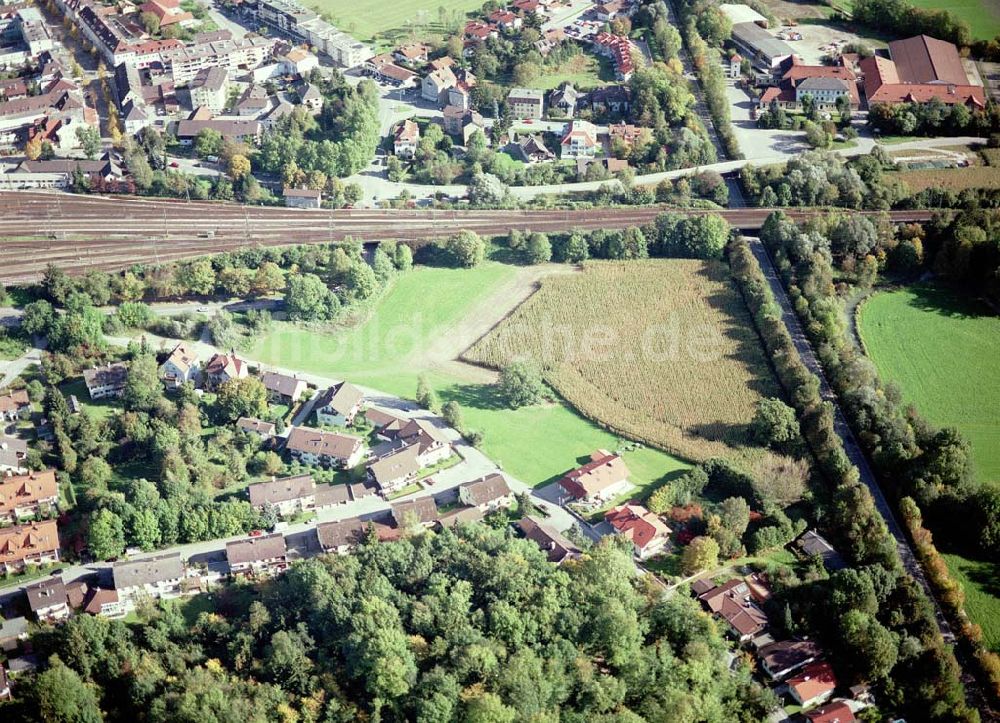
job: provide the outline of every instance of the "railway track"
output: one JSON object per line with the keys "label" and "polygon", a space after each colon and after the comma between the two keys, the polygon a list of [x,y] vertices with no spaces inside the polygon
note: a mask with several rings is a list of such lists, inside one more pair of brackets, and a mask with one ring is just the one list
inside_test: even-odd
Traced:
{"label": "railway track", "polygon": [[[333,211],[244,206],[235,204],[129,197],[84,196],[42,191],[36,192],[0,192],[0,282],[21,283],[37,280],[50,262],[76,274],[96,269],[114,271],[136,264],[163,263],[252,246],[328,243],[350,237],[366,241],[389,239],[421,243],[467,229],[485,235],[505,234],[514,228],[555,233],[572,229],[620,228],[650,223],[664,207],[627,207],[580,210],[385,210],[345,209]],[[757,231],[774,208],[743,208],[718,211],[732,226],[747,231]],[[930,220],[931,211],[890,212],[891,219],[898,222],[917,222]],[[787,209],[789,216],[800,221],[822,212],[818,209]],[[685,214],[700,215],[713,212],[704,210],[684,210]]]}

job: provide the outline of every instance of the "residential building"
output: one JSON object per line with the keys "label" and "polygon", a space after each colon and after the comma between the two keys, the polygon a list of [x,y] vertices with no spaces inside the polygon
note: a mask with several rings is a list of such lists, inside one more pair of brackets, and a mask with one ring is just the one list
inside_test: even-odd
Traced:
{"label": "residential building", "polygon": [[368,477],[378,488],[383,495],[389,495],[405,487],[410,483],[415,480],[421,469],[419,449],[416,445],[411,445],[394,450],[390,453],[380,457],[368,466]]}
{"label": "residential building", "polygon": [[561,139],[561,157],[565,159],[589,158],[595,155],[599,146],[596,128],[591,122],[579,120],[573,120],[568,125],[566,130]]}
{"label": "residential building", "polygon": [[198,365],[198,356],[194,348],[182,341],[176,345],[159,369],[159,376],[167,388],[177,388],[188,382],[197,383],[201,375],[201,371]]}
{"label": "residential building", "polygon": [[263,441],[269,441],[276,435],[276,427],[273,423],[254,418],[242,417],[237,420],[236,427],[251,434],[255,434]]}
{"label": "residential building", "polygon": [[578,547],[552,526],[535,517],[527,516],[517,522],[516,526],[526,538],[534,542],[541,550],[547,554],[549,562],[560,564],[565,561],[578,558],[582,553]]}
{"label": "residential building", "polygon": [[118,362],[99,367],[84,370],[83,375],[91,400],[120,397],[124,391],[128,376],[128,366],[123,362]]}
{"label": "residential building", "polygon": [[39,622],[52,622],[68,618],[70,614],[66,588],[60,575],[26,586],[24,590],[30,610]]}
{"label": "residential building", "polygon": [[876,55],[860,60],[860,67],[864,77],[865,92],[870,106],[877,103],[896,104],[909,102],[924,103],[937,99],[948,105],[962,103],[971,109],[984,108],[986,99],[984,88],[970,80],[956,45],[924,35],[889,42],[889,59]]}
{"label": "residential building", "polygon": [[322,110],[324,99],[323,95],[318,86],[307,82],[303,82],[296,85],[295,89],[299,99],[300,104],[307,108],[311,113],[316,114]]}
{"label": "residential building", "polygon": [[633,146],[642,136],[644,132],[648,133],[648,129],[623,122],[609,124],[608,129],[608,138],[611,143],[618,141],[629,147]]}
{"label": "residential building", "polygon": [[610,58],[614,64],[616,76],[619,81],[627,82],[634,73],[633,48],[632,44],[628,37],[605,32],[601,32],[596,35],[593,40],[594,45],[598,52]]}
{"label": "residential building", "polygon": [[609,22],[620,16],[628,16],[632,10],[632,6],[630,0],[609,0],[598,4],[594,10],[596,18],[601,22]]}
{"label": "residential building", "polygon": [[763,671],[773,680],[781,680],[794,672],[818,659],[824,653],[818,644],[810,640],[784,640],[765,645],[757,650],[757,655]]}
{"label": "residential building", "polygon": [[349,469],[361,462],[364,456],[364,445],[362,440],[357,437],[305,427],[294,427],[288,437],[285,446],[292,457],[306,464]]}
{"label": "residential building", "polygon": [[458,81],[455,75],[450,67],[445,67],[433,71],[423,78],[421,85],[421,96],[426,100],[444,105],[447,99],[447,91],[456,85]]}
{"label": "residential building", "polygon": [[393,61],[393,56],[387,53],[383,53],[372,57],[365,62],[363,70],[368,75],[372,77],[378,82],[400,88],[409,88],[417,85],[419,78],[418,74],[410,70],[397,65]]}
{"label": "residential building", "polygon": [[588,98],[593,111],[600,113],[626,114],[631,108],[631,91],[628,86],[620,85],[611,85],[595,89],[589,93]]}
{"label": "residential building", "polygon": [[331,25],[321,18],[314,12],[305,8],[292,0],[249,0],[244,5],[257,19],[284,34],[305,42],[330,58],[335,63],[345,68],[352,68],[362,64],[374,54],[369,47]]}
{"label": "residential building", "polygon": [[214,114],[222,112],[226,105],[228,98],[229,87],[228,72],[220,66],[213,66],[199,71],[188,87],[191,97],[191,104],[193,109],[204,108],[210,111]]}
{"label": "residential building", "polygon": [[325,552],[335,552],[339,554],[346,554],[363,539],[368,525],[359,516],[345,520],[320,524],[315,527],[319,546]]}
{"label": "residential building", "polygon": [[420,137],[420,132],[419,127],[416,122],[408,119],[403,121],[397,128],[394,135],[394,155],[404,158],[412,158],[416,152]]}
{"label": "residential building", "polygon": [[476,522],[481,521],[484,517],[484,511],[477,507],[467,506],[455,508],[439,515],[436,524],[439,529],[449,528],[453,528],[462,523],[469,522]]}
{"label": "residential building", "polygon": [[741,642],[746,642],[767,628],[768,622],[766,615],[753,601],[748,587],[743,580],[737,578],[703,592],[697,596],[709,610],[727,622],[734,636]]}
{"label": "residential building", "polygon": [[664,551],[670,540],[671,530],[659,517],[641,505],[627,504],[612,509],[605,513],[605,521],[620,535],[632,542],[634,554],[640,560],[647,559]]}
{"label": "residential building", "polygon": [[27,618],[22,616],[6,619],[0,616],[0,651],[9,653],[18,649],[22,641],[28,640],[30,635],[30,624]]}
{"label": "residential building", "polygon": [[31,412],[31,404],[28,392],[24,389],[10,390],[0,396],[0,421],[16,421],[27,417]]}
{"label": "residential building", "polygon": [[400,46],[392,53],[396,61],[420,64],[427,62],[431,46],[424,43],[411,43]]}
{"label": "residential building", "polygon": [[273,478],[269,481],[249,485],[247,489],[251,505],[256,509],[262,509],[268,506],[273,506],[282,516],[292,515],[315,507],[316,484],[312,476],[307,474],[277,479]]}
{"label": "residential building", "polygon": [[730,79],[737,80],[741,77],[742,69],[742,63],[743,59],[741,55],[735,52],[729,59],[729,71],[728,75]]}
{"label": "residential building", "polygon": [[342,381],[324,391],[315,402],[313,408],[316,414],[319,424],[333,426],[346,426],[351,424],[361,409],[364,398],[363,392],[355,386],[346,381]]}
{"label": "residential building", "polygon": [[524,163],[531,164],[552,161],[556,158],[555,153],[550,150],[545,146],[543,138],[539,134],[523,135],[513,144],[513,151]]}
{"label": "residential building", "polygon": [[465,110],[458,106],[446,106],[443,112],[443,126],[446,133],[459,139],[462,145],[467,145],[470,138],[475,131],[482,131],[484,127],[482,116],[475,111]]}
{"label": "residential building", "polygon": [[176,136],[181,145],[192,145],[200,132],[209,129],[217,131],[226,139],[255,145],[259,142],[261,135],[261,123],[256,120],[221,118],[214,119],[182,120],[177,123]]}
{"label": "residential building", "polygon": [[298,401],[307,388],[307,383],[296,376],[291,376],[275,372],[265,372],[261,379],[271,401],[286,404],[291,404]]}
{"label": "residential building", "polygon": [[762,28],[756,22],[742,22],[733,25],[731,39],[738,52],[748,59],[754,67],[770,72],[785,59],[794,54],[794,50],[785,41],[781,40]]}
{"label": "residential building", "polygon": [[569,118],[573,117],[583,95],[574,88],[572,84],[565,83],[560,87],[550,92],[549,99],[549,106],[550,110],[557,110],[563,115]]}
{"label": "residential building", "polygon": [[447,67],[452,69],[455,65],[455,60],[449,56],[443,56],[443,57],[432,60],[428,63],[431,70],[436,70]]}
{"label": "residential building", "polygon": [[236,356],[234,352],[226,354],[215,353],[204,366],[204,384],[207,389],[214,390],[229,380],[246,378],[250,372],[247,363]]}
{"label": "residential building", "polygon": [[27,566],[59,561],[60,547],[56,521],[46,520],[9,527],[0,528],[0,574],[8,574],[23,571]]}
{"label": "residential building", "polygon": [[376,432],[380,439],[387,441],[395,438],[398,433],[403,429],[410,420],[406,417],[370,405],[365,411],[366,420],[375,428]]}
{"label": "residential building", "polygon": [[513,494],[504,476],[498,473],[493,473],[470,482],[462,483],[458,488],[459,499],[466,505],[476,508],[483,512],[488,512],[504,507],[509,507],[513,502]]}
{"label": "residential building", "polygon": [[838,701],[836,702],[827,704],[808,712],[804,714],[806,719],[811,723],[856,723],[857,719],[854,714],[850,706],[845,701]]}
{"label": "residential building", "polygon": [[404,530],[409,526],[415,524],[426,527],[433,525],[438,516],[438,509],[432,497],[425,496],[391,504],[391,513],[397,527]]}
{"label": "residential building", "polygon": [[565,496],[579,502],[594,504],[605,502],[626,491],[630,486],[629,471],[622,458],[605,450],[598,450],[591,454],[591,461],[564,476],[559,483]]}
{"label": "residential building", "polygon": [[349,503],[353,500],[351,493],[351,486],[346,484],[322,484],[315,487],[315,500],[314,505],[317,510]]}
{"label": "residential building", "polygon": [[128,614],[128,607],[119,598],[117,591],[112,588],[91,587],[88,592],[83,607],[84,612],[96,616],[111,618],[121,618]]}
{"label": "residential building", "polygon": [[544,114],[544,91],[536,89],[518,88],[512,88],[509,93],[506,100],[512,118],[531,119],[541,119]]}
{"label": "residential building", "polygon": [[128,608],[132,608],[143,599],[168,599],[180,596],[183,591],[182,584],[186,575],[186,568],[178,553],[169,553],[142,559],[117,562],[112,566],[113,584],[121,604]]}
{"label": "residential building", "polygon": [[105,184],[113,185],[125,176],[117,161],[107,155],[101,160],[70,159],[23,160],[12,173],[7,174],[3,182],[21,188],[67,188],[72,184],[75,173],[81,173],[93,187]]}
{"label": "residential building", "polygon": [[441,430],[431,421],[426,419],[409,419],[395,436],[394,444],[400,446],[415,446],[418,450],[421,467],[427,467],[443,461],[452,455],[452,447],[451,443]]}
{"label": "residential building", "polygon": [[41,514],[45,514],[56,510],[58,505],[58,486],[54,468],[20,475],[0,477],[0,521],[8,520],[15,522]]}
{"label": "residential building", "polygon": [[158,18],[160,29],[172,25],[189,26],[198,22],[191,13],[181,9],[179,0],[149,0],[138,7],[140,12],[152,14]]}
{"label": "residential building", "polygon": [[231,574],[235,575],[266,576],[286,569],[288,562],[285,538],[279,533],[274,533],[269,535],[244,539],[227,543],[226,548],[226,554]]}
{"label": "residential building", "polygon": [[28,442],[22,439],[2,433],[0,437],[0,474],[23,474],[27,472],[26,461],[28,450]]}
{"label": "residential building", "polygon": [[283,195],[286,206],[303,209],[319,209],[322,205],[322,191],[314,189],[295,188],[285,187],[283,191]]}
{"label": "residential building", "polygon": [[843,95],[848,97],[851,108],[856,109],[860,103],[856,74],[852,68],[842,62],[832,66],[812,66],[804,64],[798,56],[793,55],[780,63],[775,72],[780,78],[777,85],[766,88],[758,101],[758,106],[763,109],[776,105],[788,109],[800,109],[805,95],[810,95],[821,110],[828,110],[836,107],[837,98]]}
{"label": "residential building", "polygon": [[819,556],[822,560],[824,567],[831,571],[844,569],[847,565],[842,557],[826,539],[814,530],[809,530],[799,537],[795,544],[802,553],[808,557]]}
{"label": "residential building", "polygon": [[831,665],[823,661],[810,664],[797,675],[786,681],[790,695],[804,710],[823,704],[831,698],[837,686],[837,682]]}
{"label": "residential building", "polygon": [[506,9],[498,9],[489,14],[488,19],[489,23],[499,28],[507,30],[515,30],[520,28],[523,23],[522,17]]}
{"label": "residential building", "polygon": [[190,83],[201,71],[214,67],[218,67],[233,75],[240,74],[266,64],[273,56],[278,39],[250,35],[242,39],[209,39],[203,42],[185,46],[181,43],[162,52],[160,61],[166,74],[176,85],[181,86]]}
{"label": "residential building", "polygon": [[319,67],[319,61],[316,55],[304,48],[296,46],[292,47],[284,46],[280,48],[275,48],[274,57],[281,63],[283,72],[290,75],[296,75],[303,78],[307,77],[313,70]]}
{"label": "residential building", "polygon": [[447,98],[446,105],[467,110],[471,109],[472,103],[471,89],[461,82],[447,91]]}

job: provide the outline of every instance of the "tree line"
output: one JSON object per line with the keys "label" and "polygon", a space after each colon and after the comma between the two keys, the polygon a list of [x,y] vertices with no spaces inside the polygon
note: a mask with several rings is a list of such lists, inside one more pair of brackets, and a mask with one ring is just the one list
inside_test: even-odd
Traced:
{"label": "tree line", "polygon": [[730,666],[726,642],[696,602],[683,595],[667,598],[635,576],[629,553],[610,540],[594,547],[582,560],[554,567],[534,543],[483,525],[467,525],[438,534],[409,532],[401,542],[378,543],[371,534],[353,555],[327,556],[297,563],[272,583],[227,587],[213,596],[206,610],[170,603],[140,609],[142,627],[91,616],[75,616],[57,628],[43,627],[32,640],[42,663],[39,673],[26,677],[9,712],[24,721],[259,721],[290,720],[336,722],[355,720],[509,722],[517,720],[655,720],[677,717],[745,722],[764,720],[778,701],[751,678],[749,662],[738,656]]}

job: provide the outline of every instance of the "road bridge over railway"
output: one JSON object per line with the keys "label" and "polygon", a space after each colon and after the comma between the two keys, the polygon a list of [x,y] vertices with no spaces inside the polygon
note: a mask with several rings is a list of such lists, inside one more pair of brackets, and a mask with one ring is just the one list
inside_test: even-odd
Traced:
{"label": "road bridge over railway", "polygon": [[[309,210],[136,197],[80,195],[42,192],[0,192],[0,281],[10,284],[37,280],[50,262],[76,274],[95,269],[113,271],[137,264],[160,263],[252,246],[327,243],[351,237],[367,241],[390,239],[422,243],[466,229],[485,235],[507,234],[512,228],[555,233],[573,229],[620,228],[648,223],[665,210],[694,215],[718,212],[734,227],[747,232],[758,231],[772,208],[742,208],[717,211],[668,209],[660,206],[612,207],[581,210],[371,210],[365,209]],[[932,211],[890,211],[890,218],[897,222],[918,222],[930,220]],[[822,212],[818,209],[785,209],[792,218],[802,220]]]}

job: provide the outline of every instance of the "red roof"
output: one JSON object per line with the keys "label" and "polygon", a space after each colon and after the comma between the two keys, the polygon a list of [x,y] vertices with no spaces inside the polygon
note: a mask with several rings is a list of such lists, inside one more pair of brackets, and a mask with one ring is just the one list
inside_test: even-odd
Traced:
{"label": "red roof", "polygon": [[806,718],[813,723],[853,723],[857,720],[851,709],[846,703],[841,701],[822,706],[804,714]]}
{"label": "red roof", "polygon": [[636,505],[625,505],[605,512],[605,519],[616,531],[629,539],[635,547],[641,550],[655,540],[670,534],[670,529],[654,514],[642,506]]}
{"label": "red roof", "polygon": [[823,661],[810,664],[801,673],[787,680],[788,688],[795,693],[800,701],[805,702],[812,700],[817,697],[835,690],[837,684],[832,667],[829,663]]}
{"label": "red roof", "polygon": [[[864,75],[864,84],[869,103],[900,103],[905,102],[924,103],[936,98],[949,105],[960,103],[980,107],[985,107],[985,95],[982,86],[970,85],[963,69],[960,76],[956,72],[952,62],[944,62],[938,49],[922,58],[909,41],[896,41],[905,52],[904,60],[899,64],[883,57],[873,56],[860,60],[860,68]],[[916,80],[919,78],[929,78],[929,80]],[[954,80],[964,80],[955,84]]]}

